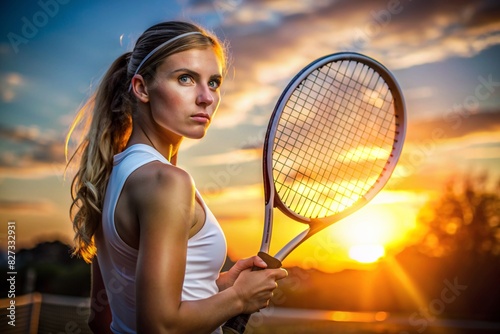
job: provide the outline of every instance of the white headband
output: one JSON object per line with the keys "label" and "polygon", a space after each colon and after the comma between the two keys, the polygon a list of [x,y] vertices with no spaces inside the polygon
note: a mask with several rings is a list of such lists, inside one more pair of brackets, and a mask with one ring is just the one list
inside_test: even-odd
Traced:
{"label": "white headband", "polygon": [[[166,41],[159,45],[146,55],[140,63],[137,68],[132,77],[133,78],[139,71],[144,63],[153,55],[159,50],[165,46],[179,39],[189,35],[198,34],[202,35],[202,33],[197,31],[193,32],[188,32],[174,37]],[[132,88],[132,83],[130,83],[129,89],[128,91],[130,92]]]}

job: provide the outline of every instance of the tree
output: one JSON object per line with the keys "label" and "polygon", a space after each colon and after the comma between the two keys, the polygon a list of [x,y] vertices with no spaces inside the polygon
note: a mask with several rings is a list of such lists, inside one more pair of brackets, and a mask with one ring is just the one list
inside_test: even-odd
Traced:
{"label": "tree", "polygon": [[440,257],[456,255],[489,256],[500,258],[500,180],[496,182],[491,182],[487,173],[475,176],[466,176],[461,182],[454,179],[448,181],[441,196],[435,201],[428,203],[421,212],[419,216],[419,221],[426,229],[419,250],[426,255]]}

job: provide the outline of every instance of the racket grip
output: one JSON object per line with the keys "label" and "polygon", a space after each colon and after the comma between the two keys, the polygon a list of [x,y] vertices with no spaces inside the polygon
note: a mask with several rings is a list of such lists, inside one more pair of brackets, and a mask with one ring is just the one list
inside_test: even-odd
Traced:
{"label": "racket grip", "polygon": [[[268,254],[264,252],[258,252],[258,256],[265,262],[266,262],[268,270],[269,269],[275,269],[283,267],[281,261]],[[259,269],[263,269],[261,268],[259,267]]]}
{"label": "racket grip", "polygon": [[239,315],[234,317],[230,319],[222,326],[223,334],[243,334],[246,328],[247,323],[251,315],[252,314],[241,314]]}
{"label": "racket grip", "polygon": [[[223,330],[223,334],[242,334],[245,332],[246,326],[251,315],[252,314],[241,314],[230,319],[224,324],[222,328]],[[259,252],[258,255],[267,265],[267,268],[274,269],[281,268],[282,264],[281,261],[264,252]],[[253,266],[252,271],[264,270],[264,268]]]}

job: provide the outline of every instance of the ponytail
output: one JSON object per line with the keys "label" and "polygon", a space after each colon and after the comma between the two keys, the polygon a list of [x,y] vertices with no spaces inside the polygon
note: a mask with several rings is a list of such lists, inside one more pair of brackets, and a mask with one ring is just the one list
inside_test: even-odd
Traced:
{"label": "ponytail", "polygon": [[77,155],[80,159],[79,168],[71,184],[71,191],[72,203],[70,209],[70,215],[75,233],[75,248],[73,254],[81,256],[89,264],[96,252],[94,241],[94,234],[100,225],[105,192],[113,163],[113,156],[123,150],[131,134],[133,101],[128,90],[129,79],[127,72],[128,62],[131,56],[130,52],[122,55],[113,63],[103,78],[97,90],[79,111],[71,127],[66,140],[66,157],[69,140],[77,125],[86,119],[86,135],[68,162],[68,166]]}

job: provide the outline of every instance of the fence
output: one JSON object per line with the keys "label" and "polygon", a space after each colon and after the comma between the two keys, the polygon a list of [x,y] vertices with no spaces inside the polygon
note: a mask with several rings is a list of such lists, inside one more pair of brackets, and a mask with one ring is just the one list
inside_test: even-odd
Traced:
{"label": "fence", "polygon": [[89,314],[90,298],[74,297],[35,293],[15,297],[15,312],[12,308],[10,303],[11,299],[0,299],[0,333],[13,334],[92,334],[86,323]]}

